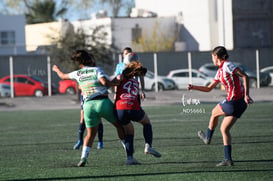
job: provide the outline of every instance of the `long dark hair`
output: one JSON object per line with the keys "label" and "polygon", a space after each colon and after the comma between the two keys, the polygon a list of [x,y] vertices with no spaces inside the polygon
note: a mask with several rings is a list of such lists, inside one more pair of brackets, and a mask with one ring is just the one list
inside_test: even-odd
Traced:
{"label": "long dark hair", "polygon": [[136,61],[131,62],[123,71],[122,74],[126,79],[134,78],[132,77],[136,76],[145,76],[146,72],[147,72],[147,68],[143,67],[141,63]]}
{"label": "long dark hair", "polygon": [[225,47],[221,46],[218,46],[214,48],[212,52],[213,55],[217,55],[221,60],[226,60],[230,57],[229,56]]}
{"label": "long dark hair", "polygon": [[83,64],[85,66],[95,66],[95,60],[93,55],[84,50],[77,50],[75,51],[74,51],[71,57],[71,61],[72,60],[79,63],[79,64]]}

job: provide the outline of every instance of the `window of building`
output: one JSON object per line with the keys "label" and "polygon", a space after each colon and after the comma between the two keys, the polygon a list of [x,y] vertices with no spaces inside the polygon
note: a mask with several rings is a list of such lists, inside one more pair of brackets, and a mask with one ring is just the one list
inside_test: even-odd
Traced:
{"label": "window of building", "polygon": [[141,38],[142,34],[141,28],[140,28],[138,24],[137,23],[133,29],[132,27],[132,41],[136,43],[139,43],[139,39]]}
{"label": "window of building", "polygon": [[15,32],[13,31],[4,31],[0,32],[0,41],[1,45],[14,45],[15,43]]}

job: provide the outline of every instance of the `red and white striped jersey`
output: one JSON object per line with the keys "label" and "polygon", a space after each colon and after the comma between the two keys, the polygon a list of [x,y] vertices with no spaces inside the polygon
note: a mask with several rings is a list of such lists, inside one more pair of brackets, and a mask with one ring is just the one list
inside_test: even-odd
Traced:
{"label": "red and white striped jersey", "polygon": [[244,88],[240,80],[239,76],[234,73],[238,68],[238,66],[231,62],[227,61],[222,61],[220,65],[216,75],[214,79],[216,82],[220,82],[224,85],[227,92],[227,99],[228,101],[233,100],[238,100],[244,97]]}

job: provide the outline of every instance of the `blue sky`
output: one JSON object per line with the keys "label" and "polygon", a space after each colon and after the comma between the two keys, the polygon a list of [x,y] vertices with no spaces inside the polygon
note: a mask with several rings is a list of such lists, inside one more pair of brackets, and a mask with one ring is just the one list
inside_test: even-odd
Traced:
{"label": "blue sky", "polygon": [[[91,14],[99,11],[100,10],[106,9],[110,7],[108,6],[97,3],[91,9],[87,11],[83,11],[75,10],[72,5],[69,7],[69,11],[67,15],[63,18],[66,18],[70,20],[70,21],[74,21],[80,19],[84,19],[91,18]],[[8,9],[5,7],[3,5],[4,1],[0,2],[0,14],[2,11],[5,15],[6,14]],[[120,16],[125,16],[126,14],[126,8],[125,10],[124,8],[120,10]],[[18,11],[14,10],[14,12],[10,11],[9,10],[9,14],[14,14],[12,15],[21,14]],[[61,2],[57,0],[56,1],[58,7],[58,2]],[[111,12],[110,15],[108,12],[108,16],[112,16]],[[128,1],[130,2],[130,0],[125,0]]]}
{"label": "blue sky", "polygon": [[[74,11],[72,6],[72,11],[70,13],[67,18],[71,21],[76,21],[74,20],[82,19],[91,18],[91,14],[94,13],[95,13],[101,10],[109,10],[109,6],[105,5],[103,5],[98,3],[96,4],[87,12],[88,11],[84,12]],[[126,14],[126,9],[124,8],[120,10],[120,14],[118,15],[122,16],[125,16]],[[108,12],[108,16],[112,16],[112,14]],[[129,1],[131,0],[127,0]]]}

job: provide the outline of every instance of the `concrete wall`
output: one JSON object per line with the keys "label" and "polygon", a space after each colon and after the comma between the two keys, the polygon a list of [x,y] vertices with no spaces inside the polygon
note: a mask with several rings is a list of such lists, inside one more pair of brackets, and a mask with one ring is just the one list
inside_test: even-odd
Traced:
{"label": "concrete wall", "polygon": [[142,47],[141,46],[133,45],[132,38],[132,32],[133,28],[137,28],[141,30],[141,33],[143,40],[149,40],[153,38],[153,33],[156,32],[158,40],[161,37],[166,37],[166,39],[174,38],[175,34],[175,17],[163,17],[161,18],[118,18],[112,19],[112,33],[113,43],[117,48],[121,50],[126,47],[132,47],[134,50],[139,51],[143,51]]}
{"label": "concrete wall", "polygon": [[3,55],[11,55],[22,54],[26,53],[25,44],[25,19],[24,15],[4,15],[0,14],[0,32],[7,31],[14,31],[15,33],[15,45],[1,45],[1,42],[0,45],[0,54]]}
{"label": "concrete wall", "polygon": [[234,48],[268,48],[273,47],[273,1],[271,0],[247,0],[237,1],[233,0],[233,11],[234,33]]}
{"label": "concrete wall", "polygon": [[62,22],[60,21],[57,22],[43,23],[26,25],[25,27],[26,35],[26,42],[27,48],[26,46],[27,51],[35,51],[40,46],[46,46],[54,44],[53,41],[53,39],[59,39],[59,38],[61,35],[62,26]]}

